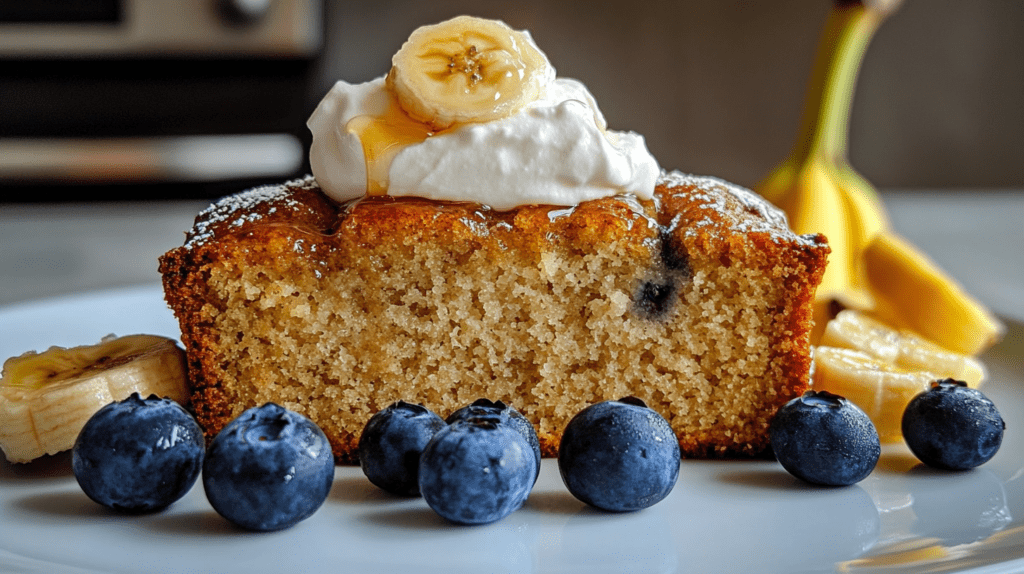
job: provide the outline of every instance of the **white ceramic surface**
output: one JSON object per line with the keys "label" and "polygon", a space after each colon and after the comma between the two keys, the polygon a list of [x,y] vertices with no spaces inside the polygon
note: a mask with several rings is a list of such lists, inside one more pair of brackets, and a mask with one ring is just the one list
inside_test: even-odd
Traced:
{"label": "white ceramic surface", "polygon": [[[431,512],[422,500],[391,497],[369,484],[357,467],[338,467],[332,494],[318,513],[288,531],[258,534],[240,531],[222,520],[209,506],[199,485],[164,512],[143,516],[120,516],[89,501],[71,476],[67,454],[24,465],[0,464],[0,571],[36,573],[189,572],[522,572],[526,573],[723,572],[1018,572],[1024,570],[1024,401],[1024,326],[1012,324],[1007,339],[986,356],[991,378],[985,389],[1007,420],[1007,432],[1000,453],[984,467],[963,473],[943,473],[924,468],[900,445],[887,448],[875,472],[856,486],[835,489],[810,487],[794,479],[773,461],[683,461],[678,484],[667,500],[641,512],[611,515],[585,507],[563,488],[555,460],[545,460],[537,486],[525,507],[496,524],[474,527],[451,526]],[[147,332],[177,336],[177,327],[156,285],[31,302],[0,309],[0,358],[50,346],[92,343],[107,333]]]}

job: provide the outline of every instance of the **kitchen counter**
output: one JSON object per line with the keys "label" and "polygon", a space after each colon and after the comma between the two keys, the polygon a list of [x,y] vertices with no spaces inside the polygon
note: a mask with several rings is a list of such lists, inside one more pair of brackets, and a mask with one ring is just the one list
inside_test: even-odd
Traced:
{"label": "kitchen counter", "polygon": [[[22,204],[0,204],[0,306],[77,292],[160,282],[156,259],[166,251],[183,243],[185,230],[190,228],[195,214],[206,206],[208,202],[184,201],[174,202]],[[978,191],[894,191],[883,193],[895,229],[916,244],[978,297],[1001,315],[1024,321],[1024,251],[1017,243],[1024,227],[1024,190]]]}

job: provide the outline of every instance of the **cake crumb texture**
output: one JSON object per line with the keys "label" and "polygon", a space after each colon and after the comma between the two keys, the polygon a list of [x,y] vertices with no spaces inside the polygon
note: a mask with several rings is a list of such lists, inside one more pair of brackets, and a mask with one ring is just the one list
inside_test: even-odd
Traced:
{"label": "cake crumb texture", "polygon": [[748,192],[718,180],[672,173],[662,176],[653,202],[615,196],[566,208],[532,205],[501,213],[476,204],[447,204],[414,199],[371,198],[340,206],[326,199],[308,177],[247,199],[226,199],[200,215],[185,244],[161,257],[166,299],[178,318],[189,360],[192,394],[199,421],[210,437],[246,408],[272,401],[308,416],[324,429],[340,462],[354,462],[359,434],[369,417],[397,399],[423,404],[443,417],[481,397],[512,403],[536,426],[545,456],[555,456],[561,432],[571,417],[588,404],[632,395],[640,398],[670,421],[686,457],[757,455],[767,447],[767,428],[777,407],[808,387],[811,302],[829,251],[823,236],[793,236],[780,213]]}

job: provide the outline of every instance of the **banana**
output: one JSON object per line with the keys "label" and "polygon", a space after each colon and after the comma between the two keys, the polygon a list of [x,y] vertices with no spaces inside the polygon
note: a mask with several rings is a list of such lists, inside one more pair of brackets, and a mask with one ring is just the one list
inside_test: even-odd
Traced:
{"label": "banana", "polygon": [[844,310],[828,323],[819,346],[814,349],[813,387],[817,390],[825,390],[845,397],[865,410],[876,426],[882,442],[898,441],[901,436],[900,424],[905,407],[915,395],[927,389],[932,381],[947,378],[963,380],[976,389],[984,380],[987,374],[984,365],[972,357],[952,352],[912,333],[896,331],[885,324],[855,310]]}
{"label": "banana", "polygon": [[889,225],[884,211],[874,212],[874,200],[865,194],[854,200],[853,195],[862,193],[854,189],[844,189],[834,162],[811,161],[798,166],[780,169],[759,186],[759,192],[786,212],[791,227],[797,234],[824,233],[832,250],[826,270],[816,292],[812,344],[819,340],[827,322],[834,316],[836,308],[870,309],[874,307],[874,299],[866,287],[859,255],[867,236]]}
{"label": "banana", "polygon": [[845,397],[865,411],[874,423],[881,442],[897,442],[902,438],[901,427],[902,414],[910,400],[919,393],[928,389],[931,382],[939,378],[932,372],[921,370],[907,370],[890,363],[874,358],[863,352],[853,349],[819,346],[814,349],[814,370],[812,386],[816,390],[824,390]]}
{"label": "banana", "polygon": [[910,332],[900,332],[856,310],[843,310],[828,324],[821,341],[822,346],[853,349],[864,353],[880,361],[908,371],[925,371],[933,373],[940,378],[952,378],[964,381],[974,389],[981,385],[987,374],[983,363],[972,357],[949,351]]}
{"label": "banana", "polygon": [[866,280],[878,303],[871,314],[883,322],[898,328],[912,331],[956,353],[967,355],[978,354],[999,340],[1005,332],[1005,326],[982,305],[925,255],[907,241],[894,233],[879,233],[866,248],[864,258]]}
{"label": "banana", "polygon": [[865,5],[847,2],[834,2],[819,49],[806,100],[800,135],[790,155],[754,189],[786,212],[792,229],[798,234],[824,233],[832,249],[829,264],[817,292],[815,306],[815,327],[811,341],[816,343],[836,308],[872,309],[875,303],[864,278],[861,254],[874,235],[889,228],[889,218],[875,189],[850,166],[846,158],[847,130],[854,85],[864,53],[875,31],[894,6]]}
{"label": "banana", "polygon": [[174,340],[154,335],[131,335],[118,338],[110,335],[96,345],[69,348],[53,347],[41,353],[29,352],[5,361],[0,379],[0,448],[10,462],[25,463],[46,454],[54,454],[71,448],[83,426],[98,409],[116,400],[123,400],[136,391],[144,397],[154,394],[186,404],[188,399],[185,356]]}
{"label": "banana", "polygon": [[555,71],[527,32],[514,30],[502,22],[467,16],[460,16],[438,24],[421,27],[414,31],[395,55],[386,82],[408,115],[439,130],[463,123],[489,121],[511,115],[538,98],[542,90],[555,79]]}
{"label": "banana", "polygon": [[976,355],[995,343],[1006,330],[991,313],[916,249],[893,233],[887,211],[876,190],[849,165],[846,156],[847,130],[856,77],[867,46],[881,22],[899,6],[901,0],[835,0],[819,49],[806,100],[800,135],[791,154],[754,189],[786,212],[795,233],[823,233],[828,239],[833,252],[816,295],[811,343],[817,345],[837,311],[844,308],[864,311],[896,330],[913,332],[959,355]]}

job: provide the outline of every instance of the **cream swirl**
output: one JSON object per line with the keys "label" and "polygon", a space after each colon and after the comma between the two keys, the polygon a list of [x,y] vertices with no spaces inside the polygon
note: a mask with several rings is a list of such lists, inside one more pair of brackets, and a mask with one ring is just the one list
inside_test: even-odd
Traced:
{"label": "cream swirl", "polygon": [[[514,114],[494,121],[463,124],[412,143],[402,143],[377,160],[389,163],[372,169],[384,171],[386,193],[393,196],[417,196],[435,200],[480,202],[500,211],[530,204],[570,205],[626,192],[647,200],[652,197],[659,169],[642,136],[636,133],[607,130],[605,120],[591,94],[581,82],[560,77],[547,85],[539,98]],[[306,122],[313,135],[309,162],[319,185],[327,195],[340,203],[366,195],[370,182],[364,145],[352,123],[355,118],[385,116],[396,104],[382,77],[363,84],[336,83]]]}

